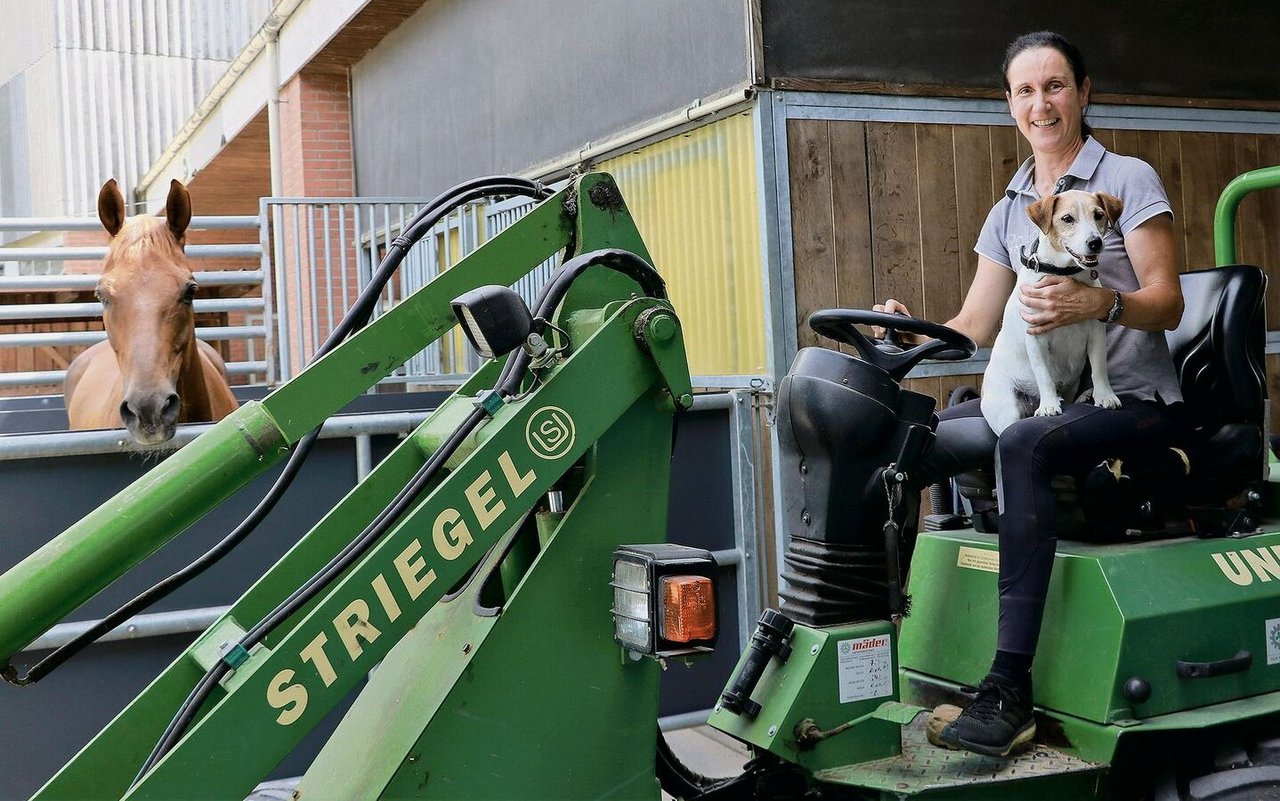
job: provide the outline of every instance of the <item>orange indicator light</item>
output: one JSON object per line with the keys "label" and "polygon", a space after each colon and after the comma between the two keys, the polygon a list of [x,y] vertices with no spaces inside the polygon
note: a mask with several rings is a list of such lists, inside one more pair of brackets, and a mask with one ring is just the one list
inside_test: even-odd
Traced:
{"label": "orange indicator light", "polygon": [[668,576],[661,579],[662,595],[662,637],[670,641],[683,643],[714,638],[716,630],[716,610],[712,581],[709,577],[684,575],[680,576]]}

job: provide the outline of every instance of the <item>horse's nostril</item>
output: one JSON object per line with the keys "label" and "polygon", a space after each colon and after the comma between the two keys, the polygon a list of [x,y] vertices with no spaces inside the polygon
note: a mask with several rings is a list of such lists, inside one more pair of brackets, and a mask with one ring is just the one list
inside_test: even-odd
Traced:
{"label": "horse's nostril", "polygon": [[181,406],[179,396],[175,393],[170,393],[166,399],[161,414],[162,419],[168,424],[173,424],[177,419]]}
{"label": "horse's nostril", "polygon": [[133,426],[137,419],[137,416],[129,404],[128,399],[120,403],[119,412],[122,422],[127,426]]}

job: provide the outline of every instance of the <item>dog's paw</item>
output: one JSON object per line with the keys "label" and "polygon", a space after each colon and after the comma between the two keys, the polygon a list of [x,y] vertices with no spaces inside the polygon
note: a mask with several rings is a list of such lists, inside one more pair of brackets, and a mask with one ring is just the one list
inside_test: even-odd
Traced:
{"label": "dog's paw", "polygon": [[1059,416],[1062,412],[1062,406],[1060,400],[1042,402],[1035,412],[1035,416]]}
{"label": "dog's paw", "polygon": [[1104,392],[1095,391],[1094,404],[1102,408],[1109,409],[1119,408],[1121,405],[1121,401],[1115,393],[1110,391]]}

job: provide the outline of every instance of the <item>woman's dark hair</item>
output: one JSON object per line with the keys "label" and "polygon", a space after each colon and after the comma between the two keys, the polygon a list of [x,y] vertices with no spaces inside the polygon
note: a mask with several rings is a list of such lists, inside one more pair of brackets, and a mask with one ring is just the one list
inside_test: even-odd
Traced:
{"label": "woman's dark hair", "polygon": [[[1073,44],[1060,34],[1049,31],[1038,31],[1022,35],[1009,44],[1005,52],[1001,73],[1003,83],[1006,93],[1012,92],[1008,77],[1008,71],[1013,60],[1025,51],[1040,48],[1051,48],[1059,52],[1067,61],[1072,71],[1077,88],[1081,87],[1088,75],[1088,71],[1081,53]],[[1082,132],[1084,136],[1092,135],[1093,131],[1091,127],[1082,115]]]}

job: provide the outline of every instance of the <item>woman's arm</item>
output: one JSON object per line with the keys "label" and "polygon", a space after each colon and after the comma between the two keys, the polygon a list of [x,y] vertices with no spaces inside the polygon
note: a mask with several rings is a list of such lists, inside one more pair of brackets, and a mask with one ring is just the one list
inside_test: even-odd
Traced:
{"label": "woman's arm", "polygon": [[[1004,307],[1015,284],[1016,276],[1014,272],[979,254],[977,271],[958,314],[944,324],[972,338],[981,346],[990,345],[998,331]],[[874,310],[911,315],[906,306],[891,297],[884,304],[873,306]],[[877,337],[883,336],[883,331],[875,331]]]}
{"label": "woman's arm", "polygon": [[[1125,238],[1125,246],[1139,283],[1138,291],[1121,293],[1124,309],[1118,322],[1128,327],[1151,331],[1171,330],[1179,324],[1183,309],[1183,299],[1176,265],[1172,218],[1167,214],[1159,214],[1132,230]],[[1084,320],[1105,318],[1114,303],[1114,290],[1088,286],[1069,278],[1049,276],[1022,288],[1023,318],[1028,324],[1028,333],[1037,334]]]}

